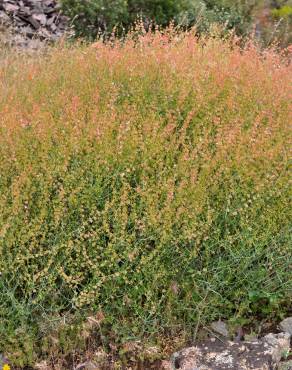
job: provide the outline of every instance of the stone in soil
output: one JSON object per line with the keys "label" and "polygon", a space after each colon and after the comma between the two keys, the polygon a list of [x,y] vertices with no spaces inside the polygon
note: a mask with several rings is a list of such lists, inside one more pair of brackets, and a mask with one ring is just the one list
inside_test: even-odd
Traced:
{"label": "stone in soil", "polygon": [[222,321],[221,320],[211,323],[211,327],[214,332],[219,334],[223,336],[224,337],[228,338],[229,337],[229,333],[227,325]]}
{"label": "stone in soil", "polygon": [[289,351],[290,345],[290,335],[287,333],[282,333],[278,334],[269,334],[261,339],[251,342],[246,341],[238,343],[230,341],[223,342],[219,340],[213,341],[209,340],[198,345],[184,349],[172,356],[172,368],[183,370],[270,370],[278,368],[281,358],[286,356]]}
{"label": "stone in soil", "polygon": [[279,324],[280,328],[283,332],[287,332],[288,333],[292,336],[292,317],[289,317],[285,319]]}

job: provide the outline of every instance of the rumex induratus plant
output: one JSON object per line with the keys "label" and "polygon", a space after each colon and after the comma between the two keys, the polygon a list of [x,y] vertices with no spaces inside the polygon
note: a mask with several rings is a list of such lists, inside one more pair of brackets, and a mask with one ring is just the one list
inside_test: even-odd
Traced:
{"label": "rumex induratus plant", "polygon": [[[55,48],[38,58],[10,55],[5,57],[0,68],[0,320],[1,346],[9,358],[19,364],[32,363],[45,348],[52,332],[53,319],[70,316],[68,328],[73,330],[72,317],[80,320],[91,312],[102,312],[104,332],[114,333],[117,342],[125,338],[150,338],[165,330],[190,330],[198,320],[208,321],[218,317],[247,318],[257,315],[266,318],[278,316],[288,308],[291,297],[291,240],[289,232],[291,214],[288,164],[291,114],[291,66],[285,56],[272,49],[259,51],[252,41],[242,49],[235,38],[206,37],[198,39],[192,31],[181,33],[171,29],[163,32],[146,33],[121,41],[97,42],[93,45]],[[70,336],[62,320],[62,333],[69,336],[62,353],[70,350]],[[255,304],[254,297],[264,297],[264,304]],[[73,347],[78,336],[74,331]]]}

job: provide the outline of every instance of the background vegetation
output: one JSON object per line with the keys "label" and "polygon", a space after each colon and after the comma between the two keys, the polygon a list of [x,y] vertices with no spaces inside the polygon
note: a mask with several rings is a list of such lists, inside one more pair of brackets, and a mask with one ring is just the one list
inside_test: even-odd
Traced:
{"label": "background vegetation", "polygon": [[76,35],[93,39],[100,33],[105,34],[111,34],[113,30],[120,35],[128,31],[137,19],[143,19],[145,29],[149,28],[150,24],[156,24],[163,27],[167,26],[171,22],[187,28],[196,25],[198,33],[207,32],[214,23],[223,25],[226,30],[235,29],[238,35],[248,35],[256,28],[258,36],[264,44],[268,44],[278,38],[286,45],[291,43],[292,27],[292,0],[174,0],[91,0],[87,1],[77,0],[61,0],[64,12],[70,16],[75,27]]}
{"label": "background vegetation", "polygon": [[[143,34],[128,36],[127,41],[96,42],[92,47],[78,46],[50,50],[38,58],[12,54],[2,58],[0,76],[0,349],[16,364],[23,366],[42,358],[66,356],[75,348],[81,350],[87,346],[89,338],[108,350],[120,352],[125,344],[140,340],[159,345],[160,336],[175,336],[178,332],[193,333],[198,325],[220,317],[242,325],[253,320],[279,317],[288,311],[291,300],[291,214],[288,166],[289,154],[289,124],[291,120],[291,89],[292,67],[284,57],[271,49],[259,52],[251,42],[242,50],[232,38],[221,39],[216,36],[197,39],[193,33],[161,32]],[[93,317],[94,328],[88,326],[88,317]]]}
{"label": "background vegetation", "polygon": [[78,0],[62,0],[63,7],[66,13],[70,15],[75,20],[75,24],[77,35],[91,37],[96,37],[99,31],[111,33],[114,27],[121,28],[127,31],[138,18],[142,18],[146,27],[152,22],[161,26],[167,26],[171,21],[189,27],[198,23],[200,28],[203,30],[209,29],[210,24],[216,22],[223,24],[228,28],[236,27],[241,33],[246,32],[251,20],[251,13],[255,6],[255,2],[251,0],[241,1],[219,0],[209,0],[205,1],[197,0],[116,0],[109,1],[99,0],[91,0],[86,2]]}

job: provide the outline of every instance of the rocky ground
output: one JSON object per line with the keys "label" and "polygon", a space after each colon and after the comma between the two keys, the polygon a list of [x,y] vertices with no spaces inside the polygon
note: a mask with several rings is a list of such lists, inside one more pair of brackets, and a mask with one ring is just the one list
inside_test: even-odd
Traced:
{"label": "rocky ground", "polygon": [[210,339],[204,342],[182,350],[174,354],[171,360],[165,368],[172,370],[178,369],[183,370],[270,370],[274,369],[285,370],[292,370],[292,363],[291,354],[292,316],[282,321],[279,326],[280,333],[275,334],[270,333],[260,338],[253,338],[246,340],[242,337],[238,336],[232,340],[229,339],[229,333],[226,325],[220,321],[212,324],[211,327],[214,332],[214,336],[210,337]]}
{"label": "rocky ground", "polygon": [[45,43],[57,41],[69,32],[69,19],[61,13],[59,3],[55,0],[0,0],[0,40],[2,44],[24,48],[36,49],[45,44]]}
{"label": "rocky ground", "polygon": [[[139,363],[134,363],[130,366],[122,368],[118,367],[127,370],[292,370],[292,356],[291,349],[292,327],[292,316],[282,321],[274,333],[263,334],[259,337],[255,335],[245,335],[239,330],[236,336],[232,336],[225,322],[219,321],[212,323],[208,329],[208,338],[198,342],[173,354],[169,360]],[[117,369],[115,360],[100,347],[91,358],[80,362],[74,365],[66,365],[65,367],[71,370],[104,370]],[[53,370],[46,361],[44,361],[36,365],[35,369],[42,370]],[[148,349],[155,353],[155,347]]]}

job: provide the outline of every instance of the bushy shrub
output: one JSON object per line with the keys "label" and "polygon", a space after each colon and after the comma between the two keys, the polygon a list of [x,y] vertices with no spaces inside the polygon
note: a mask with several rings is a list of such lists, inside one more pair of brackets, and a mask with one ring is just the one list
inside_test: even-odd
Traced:
{"label": "bushy shrub", "polygon": [[257,19],[258,19],[257,28],[259,35],[259,39],[262,44],[267,45],[274,44],[276,43],[283,48],[284,48],[292,44],[292,0],[275,0],[268,3],[271,7],[262,9],[259,13]]}
{"label": "bushy shrub", "polygon": [[291,86],[292,68],[273,50],[258,51],[251,43],[242,51],[235,42],[214,37],[197,39],[191,34],[176,34],[169,32],[143,35],[138,39],[108,45],[99,41],[92,47],[53,50],[43,57],[9,56],[1,62],[0,108],[0,349],[12,361],[20,365],[31,364],[39,357],[66,355],[74,348],[83,349],[87,342],[86,316],[93,316],[98,323],[92,336],[107,349],[138,339],[156,339],[168,333],[173,339],[178,331],[192,332],[197,324],[221,317],[233,320],[271,319],[285,313],[291,301],[291,215],[288,161],[291,114]]}
{"label": "bushy shrub", "polygon": [[274,21],[276,21],[275,31],[274,32],[277,38],[281,44],[286,45],[290,45],[292,42],[292,2],[290,7],[290,5],[285,5],[277,9],[277,8],[272,10],[272,16]]}
{"label": "bushy shrub", "polygon": [[190,27],[197,24],[198,31],[207,31],[213,23],[217,23],[224,24],[227,29],[234,28],[241,34],[245,34],[249,32],[252,18],[252,12],[255,6],[255,2],[250,0],[236,2],[223,0],[113,0],[109,1],[105,0],[91,0],[87,1],[75,0],[61,0],[64,12],[70,16],[75,27],[77,36],[85,36],[91,38],[95,38],[99,32],[110,34],[115,27],[117,33],[128,31],[133,24],[138,20],[142,18],[145,27],[149,27],[149,24],[154,24],[165,27],[172,21],[179,25]]}
{"label": "bushy shrub", "polygon": [[194,14],[194,20],[189,24],[198,24],[199,30],[207,31],[215,23],[223,25],[227,30],[232,29],[236,30],[237,33],[241,35],[247,35],[251,30],[251,26],[253,22],[253,12],[258,5],[259,7],[259,2],[255,2],[251,0],[240,1],[228,0],[206,0],[202,1],[194,0],[196,1],[190,0],[188,4],[188,14]]}
{"label": "bushy shrub", "polygon": [[73,21],[76,30],[77,36],[83,36],[95,38],[99,32],[110,34],[115,27],[120,31],[124,29],[129,30],[130,26],[134,24],[138,19],[142,18],[146,24],[152,21],[165,26],[180,13],[182,6],[181,0],[177,1],[173,0],[114,0],[110,1],[104,0],[90,0],[85,2],[78,0],[62,0],[63,9],[65,13],[69,15]]}
{"label": "bushy shrub", "polygon": [[99,33],[112,33],[113,27],[127,25],[129,16],[127,6],[127,0],[90,0],[86,1],[82,0],[62,0],[61,5],[62,3],[63,10],[71,19],[77,36],[84,36],[90,38],[96,38]]}
{"label": "bushy shrub", "polygon": [[275,18],[285,18],[292,17],[292,6],[290,6],[286,5],[278,9],[274,9],[273,8],[272,13]]}

